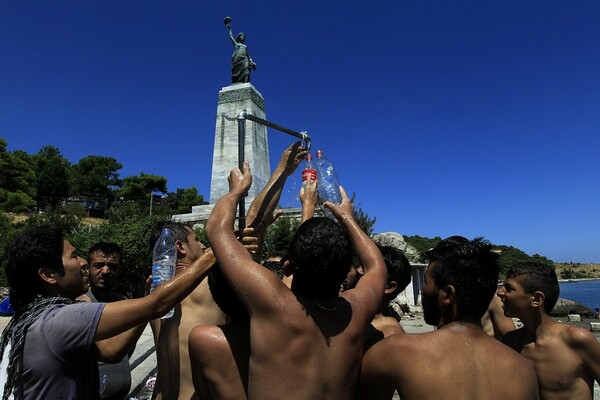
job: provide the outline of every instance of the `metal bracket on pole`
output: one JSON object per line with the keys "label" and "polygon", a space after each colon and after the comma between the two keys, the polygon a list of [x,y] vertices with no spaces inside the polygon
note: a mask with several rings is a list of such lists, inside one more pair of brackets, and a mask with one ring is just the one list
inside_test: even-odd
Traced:
{"label": "metal bracket on pole", "polygon": [[[274,129],[298,138],[305,142],[307,148],[310,149],[310,144],[311,140],[307,132],[298,132],[255,116],[249,113],[244,109],[238,114],[236,118],[238,122],[238,163],[240,170],[242,170],[245,157],[244,153],[245,143],[245,131],[246,125],[245,123],[246,119]],[[245,202],[243,198],[239,204],[239,221],[238,225],[240,232],[246,227],[245,206]]]}

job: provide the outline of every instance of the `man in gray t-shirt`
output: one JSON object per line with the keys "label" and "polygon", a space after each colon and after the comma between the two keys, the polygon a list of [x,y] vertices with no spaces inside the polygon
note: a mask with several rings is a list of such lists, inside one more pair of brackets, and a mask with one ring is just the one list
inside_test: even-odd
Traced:
{"label": "man in gray t-shirt", "polygon": [[98,360],[120,360],[139,335],[139,327],[148,321],[163,316],[184,298],[204,279],[206,271],[216,260],[210,250],[167,285],[162,285],[146,297],[109,303],[75,303],[74,299],[88,291],[87,274],[87,262],[79,256],[71,244],[65,240],[61,228],[50,226],[39,226],[22,231],[14,237],[6,251],[5,270],[9,284],[12,303],[17,311],[2,334],[0,341],[0,399],[5,400],[12,395],[16,399],[99,399]]}
{"label": "man in gray t-shirt", "polygon": [[77,398],[81,399],[93,397],[88,392],[82,392],[82,388],[87,388],[94,393],[98,393],[98,383],[97,360],[90,348],[94,340],[94,334],[105,303],[78,303],[70,305],[51,305],[29,327],[23,353],[23,376],[26,381],[24,388],[24,398],[34,398],[43,394],[43,399]]}

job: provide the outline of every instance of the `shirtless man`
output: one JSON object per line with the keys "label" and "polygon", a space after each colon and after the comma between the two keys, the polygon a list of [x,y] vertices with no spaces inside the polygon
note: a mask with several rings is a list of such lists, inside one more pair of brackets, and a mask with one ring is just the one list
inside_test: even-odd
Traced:
{"label": "shirtless man", "polygon": [[[408,285],[411,280],[411,266],[408,260],[402,252],[394,247],[377,245],[384,259],[387,270],[387,282],[384,291],[384,298],[380,309],[371,322],[371,327],[368,334],[368,338],[365,342],[365,351],[378,341],[389,336],[405,332],[397,319],[390,315],[388,309],[390,301],[396,298]],[[362,271],[362,266],[358,268]]]}
{"label": "shirtless man", "polygon": [[[196,289],[178,305],[174,308],[174,315],[170,318],[160,320],[160,331],[157,346],[157,379],[152,399],[167,400],[190,399],[194,397],[194,390],[188,348],[188,338],[191,331],[196,325],[203,324],[219,325],[226,322],[225,315],[214,302],[209,290],[207,280],[203,279]],[[158,239],[161,229],[165,227],[171,229],[175,236],[177,249],[176,276],[182,273],[208,250],[198,239],[195,232],[187,225],[180,223],[169,222],[160,227],[155,233],[154,241]]]}
{"label": "shirtless man", "polygon": [[393,335],[375,344],[365,355],[361,372],[359,399],[391,399],[395,388],[403,400],[448,398],[469,399],[529,400],[538,398],[535,372],[530,363],[516,352],[486,334],[480,326],[480,319],[495,293],[498,274],[497,255],[491,252],[491,244],[479,238],[470,241],[462,237],[454,236],[441,241],[436,247],[426,253],[430,261],[426,272],[422,298],[425,322],[438,327],[435,331],[421,334]]}
{"label": "shirtless man", "polygon": [[555,321],[549,315],[559,297],[559,285],[554,268],[540,262],[523,262],[515,265],[508,270],[504,286],[496,292],[504,305],[505,316],[518,317],[523,324],[522,328],[508,333],[501,339],[504,343],[518,351],[534,364],[538,380],[540,398],[554,400],[560,399],[579,400],[592,400],[594,381],[600,379],[600,343],[590,332],[584,329]]}
{"label": "shirtless man", "polygon": [[[225,279],[220,268],[211,268],[208,278],[210,290],[216,302],[229,318],[228,324],[216,326],[205,325],[194,328],[190,334],[189,347],[194,384],[198,397],[203,400],[215,399],[224,400],[238,400],[247,399],[248,373],[248,366],[250,355],[249,330],[249,315],[244,305]],[[274,209],[278,202],[286,180],[295,170],[307,152],[298,142],[285,150],[278,165],[267,184],[255,199],[249,209],[247,218],[255,228],[251,233],[261,238],[266,227],[266,217],[273,214]],[[312,216],[317,199],[316,194],[316,185],[310,184],[301,190],[301,201],[303,205],[303,215]]]}
{"label": "shirtless man", "polygon": [[[353,207],[343,189],[341,205],[323,204],[332,211],[339,224],[328,218],[311,218],[301,225],[292,240],[286,268],[292,268],[294,277],[291,290],[274,275],[255,262],[235,236],[233,229],[236,205],[247,193],[253,180],[246,162],[242,171],[235,169],[230,173],[230,191],[218,201],[208,221],[206,229],[223,273],[250,313],[250,346],[251,352],[249,368],[248,399],[272,399],[341,400],[353,398],[363,350],[364,331],[379,308],[386,280],[385,267],[382,257],[376,246],[359,227],[353,217]],[[338,295],[340,285],[350,268],[353,246],[365,270],[365,275],[354,289]]]}

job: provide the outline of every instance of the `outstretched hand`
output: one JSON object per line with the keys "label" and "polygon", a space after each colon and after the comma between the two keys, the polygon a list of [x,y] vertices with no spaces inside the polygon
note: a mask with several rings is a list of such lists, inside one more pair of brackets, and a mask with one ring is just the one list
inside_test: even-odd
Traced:
{"label": "outstretched hand", "polygon": [[340,186],[340,192],[342,199],[341,204],[337,205],[329,201],[324,202],[323,205],[328,208],[340,223],[347,219],[351,218],[353,219],[354,214],[353,205],[342,186]]}
{"label": "outstretched hand", "polygon": [[282,154],[279,165],[284,168],[285,172],[288,176],[292,174],[308,153],[307,149],[301,146],[302,141],[298,141],[287,148]]}
{"label": "outstretched hand", "polygon": [[243,162],[243,172],[238,168],[232,169],[228,178],[229,184],[229,193],[236,193],[240,195],[240,197],[244,197],[247,195],[252,183],[252,176],[248,162]]}
{"label": "outstretched hand", "polygon": [[317,192],[317,182],[312,179],[312,174],[307,174],[307,179],[304,183],[300,190],[300,200],[303,208],[307,206],[311,206],[315,207],[317,203],[318,199]]}

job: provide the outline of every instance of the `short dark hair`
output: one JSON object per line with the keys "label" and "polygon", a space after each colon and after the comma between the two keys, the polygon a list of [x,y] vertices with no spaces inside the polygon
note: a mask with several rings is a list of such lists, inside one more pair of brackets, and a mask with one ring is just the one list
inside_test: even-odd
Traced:
{"label": "short dark hair", "polygon": [[158,223],[150,238],[149,247],[153,248],[156,242],[159,238],[163,229],[167,229],[171,230],[175,239],[188,244],[187,236],[188,238],[189,232],[185,228],[194,229],[188,224],[179,222],[169,221],[162,221]]}
{"label": "short dark hair", "polygon": [[7,248],[5,260],[5,272],[10,288],[12,305],[18,309],[33,301],[39,295],[47,295],[46,290],[42,280],[38,276],[39,268],[44,267],[58,270],[60,275],[64,275],[64,267],[62,261],[62,257],[64,246],[64,232],[56,225],[41,225],[26,229],[15,236]]}
{"label": "short dark hair", "polygon": [[314,217],[301,224],[290,242],[289,258],[294,276],[292,283],[292,290],[309,298],[316,299],[326,299],[336,297],[339,292],[341,284],[350,270],[353,252],[351,243],[346,233],[342,227],[331,219],[323,217]]}
{"label": "short dark hair", "polygon": [[470,240],[460,236],[452,236],[441,241],[433,248],[425,253],[430,262],[431,273],[437,286],[451,285],[456,289],[457,307],[457,319],[468,317],[475,319],[480,319],[488,308],[497,288],[499,266],[497,253],[492,252],[492,246],[488,241],[480,237]]}
{"label": "short dark hair", "polygon": [[517,262],[507,270],[506,278],[517,278],[527,294],[537,291],[542,291],[545,296],[544,305],[544,311],[549,314],[555,306],[560,294],[560,289],[557,276],[554,267],[542,262],[536,261]]}
{"label": "short dark hair", "polygon": [[121,248],[118,244],[111,242],[98,242],[91,247],[88,252],[88,261],[89,263],[92,253],[98,252],[106,256],[119,256],[120,263],[124,262],[123,261],[123,252]]}
{"label": "short dark hair", "polygon": [[215,263],[208,271],[208,284],[213,299],[217,305],[233,322],[242,323],[249,321],[249,315],[246,308],[223,274],[219,265]]}
{"label": "short dark hair", "polygon": [[412,274],[412,269],[410,263],[402,251],[392,246],[377,245],[384,259],[387,269],[388,277],[387,282],[395,281],[397,284],[396,290],[389,295],[395,297],[407,287],[411,280]]}

